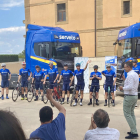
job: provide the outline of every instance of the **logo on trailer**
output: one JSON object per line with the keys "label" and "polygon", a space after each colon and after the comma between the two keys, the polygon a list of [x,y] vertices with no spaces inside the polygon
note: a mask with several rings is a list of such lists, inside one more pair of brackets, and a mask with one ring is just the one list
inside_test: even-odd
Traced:
{"label": "logo on trailer", "polygon": [[127,32],[128,31],[125,31],[121,33],[120,32],[119,37],[123,37],[126,36]]}
{"label": "logo on trailer", "polygon": [[72,40],[76,40],[76,37],[71,35],[72,36],[67,36],[61,35],[60,34],[59,39]]}

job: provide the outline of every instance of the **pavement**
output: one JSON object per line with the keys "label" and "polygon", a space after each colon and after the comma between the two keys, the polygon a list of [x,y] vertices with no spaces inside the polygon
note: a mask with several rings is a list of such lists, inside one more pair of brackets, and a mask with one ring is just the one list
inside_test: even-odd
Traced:
{"label": "pavement", "polygon": [[[109,115],[110,119],[109,127],[111,128],[115,128],[119,130],[121,135],[120,136],[120,140],[125,140],[125,136],[127,136],[126,132],[130,131],[129,127],[124,117],[123,112],[123,96],[121,95],[117,96],[116,99],[116,106],[114,107],[104,107],[104,102],[103,89],[100,90],[99,99],[100,105],[98,106],[92,107],[94,106],[88,106],[87,104],[89,101],[89,94],[84,94],[83,106],[70,107],[70,105],[64,104],[64,108],[65,107],[67,112],[66,115],[66,139],[69,140],[81,140],[83,139],[85,134],[89,127],[90,123],[91,114],[92,114],[98,109],[103,109],[107,111]],[[29,103],[26,101],[21,101],[19,97],[16,102],[13,102],[11,98],[12,93],[11,89],[9,95],[10,99],[8,100],[6,99],[2,101],[0,99],[0,109],[7,110],[14,112],[21,122],[24,131],[28,139],[29,137],[31,132],[33,131],[40,126],[39,115],[39,111],[45,104],[40,101],[36,101],[38,102],[32,101],[33,102]],[[138,125],[137,126],[138,133],[140,136],[140,109],[138,106],[135,110],[136,120]],[[54,114],[54,118],[58,115],[58,111],[54,106],[53,108]],[[138,105],[140,105],[140,98],[138,101]],[[48,101],[47,106],[50,106],[50,103]]]}

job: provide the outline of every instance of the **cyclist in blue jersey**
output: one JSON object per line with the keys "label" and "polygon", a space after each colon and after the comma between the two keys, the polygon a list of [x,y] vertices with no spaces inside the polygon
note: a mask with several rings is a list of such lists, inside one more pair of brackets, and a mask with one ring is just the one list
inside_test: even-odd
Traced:
{"label": "cyclist in blue jersey", "polygon": [[[25,95],[25,100],[27,100],[28,85],[28,80],[29,82],[32,75],[32,72],[28,69],[26,67],[26,63],[24,62],[22,62],[22,67],[19,71],[19,75],[18,80],[19,83],[21,78],[21,85],[22,89],[21,87],[22,91],[21,100],[24,100],[24,87],[26,92]],[[30,76],[29,74],[30,72]]]}
{"label": "cyclist in blue jersey", "polygon": [[85,86],[84,77],[84,72],[87,68],[88,64],[92,61],[89,60],[86,65],[84,69],[80,69],[80,63],[77,63],[76,66],[77,70],[74,71],[74,75],[72,79],[73,81],[75,75],[77,79],[76,93],[75,100],[75,104],[74,102],[73,106],[77,106],[77,101],[79,90],[80,90],[81,97],[80,106],[82,106],[83,95],[83,91]]}
{"label": "cyclist in blue jersey", "polygon": [[[70,87],[72,84],[72,80],[71,76],[73,76],[73,72],[70,70],[68,70],[68,65],[66,64],[64,64],[64,70],[61,71],[61,73],[60,78],[58,82],[59,84],[61,80],[63,77],[63,84],[62,99],[62,103],[64,104],[65,93],[67,90],[67,104],[69,104],[70,91]],[[71,77],[71,81],[70,79]]]}
{"label": "cyclist in blue jersey", "polygon": [[38,66],[35,66],[36,70],[33,75],[32,83],[34,83],[35,80],[36,97],[37,98],[33,100],[35,101],[38,101],[38,90],[40,89],[41,94],[42,98],[42,102],[43,100],[43,85],[44,77],[44,73],[40,70],[40,66],[36,65]]}
{"label": "cyclist in blue jersey", "polygon": [[90,76],[90,80],[92,80],[92,84],[91,85],[89,99],[90,97],[90,103],[89,101],[88,105],[92,105],[92,98],[93,90],[95,87],[96,101],[96,105],[99,105],[98,101],[99,95],[98,96],[100,87],[99,83],[99,79],[100,81],[102,79],[102,75],[99,71],[98,73],[98,67],[99,66],[95,65],[94,65],[93,69],[94,67],[94,72],[91,72]]}
{"label": "cyclist in blue jersey", "polygon": [[[140,82],[140,66],[137,65],[138,61],[137,63],[137,59],[134,59],[132,60],[133,64],[133,69],[139,76],[139,84]],[[135,107],[139,106],[137,105],[136,103]]]}
{"label": "cyclist in blue jersey", "polygon": [[105,102],[104,106],[107,106],[107,102],[108,92],[108,85],[110,87],[112,98],[112,105],[115,106],[115,101],[114,88],[116,81],[116,75],[114,71],[112,70],[111,69],[111,65],[110,64],[106,64],[106,66],[107,70],[102,71],[102,74],[106,77],[105,84]]}
{"label": "cyclist in blue jersey", "polygon": [[10,69],[6,69],[6,64],[4,63],[1,64],[2,68],[3,69],[0,69],[1,76],[2,76],[1,86],[2,90],[2,95],[1,99],[4,100],[4,89],[6,89],[6,99],[9,99],[8,95],[9,91],[9,82],[11,78],[11,74],[9,70]]}
{"label": "cyclist in blue jersey", "polygon": [[54,85],[55,87],[57,85],[57,81],[59,77],[58,69],[57,68],[53,68],[53,62],[50,62],[49,64],[50,68],[48,69],[47,69],[44,80],[44,85],[47,77],[48,76],[49,76],[49,80],[50,88],[53,92]]}

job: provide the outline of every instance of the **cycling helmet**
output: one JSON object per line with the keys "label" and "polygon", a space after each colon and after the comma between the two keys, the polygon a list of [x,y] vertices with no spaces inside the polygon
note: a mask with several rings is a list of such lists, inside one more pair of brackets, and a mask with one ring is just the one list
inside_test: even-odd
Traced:
{"label": "cycling helmet", "polygon": [[94,69],[98,69],[98,65],[94,65],[93,69],[94,67]]}
{"label": "cycling helmet", "polygon": [[7,65],[4,63],[1,64],[2,68],[3,67]]}
{"label": "cycling helmet", "polygon": [[49,65],[53,65],[53,62],[49,62]]}
{"label": "cycling helmet", "polygon": [[68,64],[66,63],[64,63],[64,66],[68,66]]}
{"label": "cycling helmet", "polygon": [[108,63],[107,65],[106,63],[106,68],[110,67],[112,66]]}
{"label": "cycling helmet", "polygon": [[22,62],[22,65],[26,65],[26,62]]}
{"label": "cycling helmet", "polygon": [[55,62],[56,62],[56,60],[52,58],[48,60]]}
{"label": "cycling helmet", "polygon": [[134,63],[138,63],[137,59],[133,59],[132,62]]}
{"label": "cycling helmet", "polygon": [[80,63],[78,63],[77,62],[76,67],[80,66]]}
{"label": "cycling helmet", "polygon": [[40,66],[38,65],[36,65],[35,68],[40,68]]}

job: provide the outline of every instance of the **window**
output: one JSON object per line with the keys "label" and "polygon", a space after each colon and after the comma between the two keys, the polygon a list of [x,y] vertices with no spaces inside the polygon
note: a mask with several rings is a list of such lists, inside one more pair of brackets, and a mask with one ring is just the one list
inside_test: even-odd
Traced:
{"label": "window", "polygon": [[130,1],[123,1],[123,13],[124,15],[129,14],[130,14]]}
{"label": "window", "polygon": [[64,3],[62,4],[57,4],[57,22],[67,21],[66,20],[66,4]]}
{"label": "window", "polygon": [[49,58],[49,43],[45,42],[40,42],[42,43],[34,43],[34,51],[36,55],[41,57],[48,58]]}

